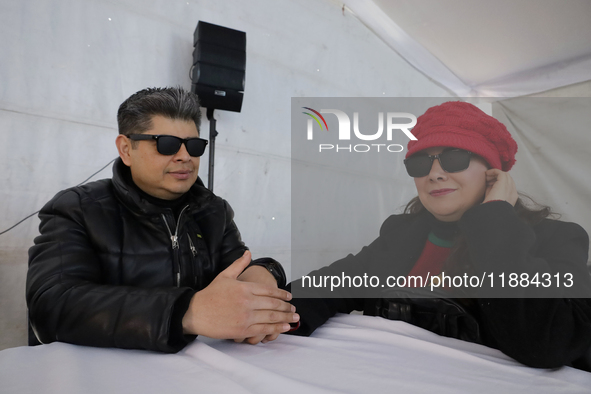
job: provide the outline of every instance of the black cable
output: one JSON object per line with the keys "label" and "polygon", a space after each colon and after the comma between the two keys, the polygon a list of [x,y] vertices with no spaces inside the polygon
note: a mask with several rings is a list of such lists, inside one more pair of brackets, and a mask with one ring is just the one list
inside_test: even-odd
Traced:
{"label": "black cable", "polygon": [[[35,215],[40,212],[39,210],[27,216],[9,228],[1,232],[0,233],[1,236],[14,228],[29,218]],[[87,178],[75,187],[80,186],[86,182],[99,173],[116,160],[118,158],[115,158],[108,163],[100,169]]]}
{"label": "black cable", "polygon": [[27,216],[23,219],[21,220],[11,227],[4,231],[0,232],[0,236],[1,235],[9,231],[17,226],[29,218],[40,212],[38,211]]}
{"label": "black cable", "polygon": [[76,186],[80,186],[102,171],[103,170],[116,160],[119,157],[117,157],[113,159],[100,169],[87,178]]}

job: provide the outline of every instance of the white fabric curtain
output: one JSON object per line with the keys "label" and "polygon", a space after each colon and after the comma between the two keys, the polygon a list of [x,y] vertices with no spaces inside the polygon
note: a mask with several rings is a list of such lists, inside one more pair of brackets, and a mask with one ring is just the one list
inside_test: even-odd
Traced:
{"label": "white fabric curtain", "polygon": [[493,103],[493,116],[506,125],[518,144],[519,148],[516,157],[517,162],[511,173],[519,190],[528,194],[537,202],[548,205],[556,212],[562,215],[562,220],[575,222],[581,225],[587,232],[591,234],[591,211],[588,206],[591,199],[591,178],[589,171],[591,160],[588,147],[591,146],[591,134],[588,129],[591,124],[591,98],[530,97],[509,99]]}

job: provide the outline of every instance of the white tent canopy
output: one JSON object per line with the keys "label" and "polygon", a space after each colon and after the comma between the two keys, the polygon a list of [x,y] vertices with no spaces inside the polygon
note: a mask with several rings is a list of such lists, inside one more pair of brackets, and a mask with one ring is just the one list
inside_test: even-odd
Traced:
{"label": "white tent canopy", "polygon": [[349,0],[344,3],[371,29],[393,49],[420,71],[461,97],[511,97],[527,95],[581,82],[591,80],[591,2],[584,0],[557,1],[553,0],[507,0],[485,1],[461,0]]}
{"label": "white tent canopy", "polygon": [[[247,32],[247,59],[245,97],[241,114],[217,110],[216,193],[227,199],[235,210],[237,225],[255,257],[270,256],[282,262],[290,272],[292,234],[291,201],[291,97],[443,97],[508,98],[554,89],[553,96],[591,95],[591,2],[584,0],[481,0],[223,0],[88,0],[0,0],[0,193],[0,232],[41,207],[57,192],[81,182],[117,156],[114,141],[117,134],[116,111],[121,102],[135,92],[146,87],[181,85],[189,89],[193,32],[199,19]],[[560,138],[568,140],[568,146],[553,143],[554,131],[529,125],[516,138],[523,143],[514,172],[518,186],[591,231],[591,217],[580,214],[591,197],[588,169],[589,133],[561,130]],[[36,216],[0,237],[0,348],[26,344],[24,289],[28,250],[39,230]],[[412,181],[401,172],[388,181],[396,186],[396,202],[386,193],[371,193],[375,221],[356,224],[354,231],[364,234],[363,238],[344,233],[331,253],[321,249],[308,250],[315,265],[328,265],[333,257],[356,251],[376,236],[381,222],[401,204],[397,199],[414,195]],[[544,135],[545,155],[540,157],[526,145],[533,135]],[[543,187],[532,181],[543,175],[530,172],[550,166]],[[207,178],[207,153],[202,159],[201,178]],[[92,179],[111,177],[107,167]],[[203,120],[202,135],[207,139],[208,121]],[[489,113],[495,113],[493,105],[483,103]],[[340,229],[350,229],[344,219]],[[516,113],[503,111],[509,118]],[[553,157],[568,157],[560,162]],[[559,191],[548,185],[560,185]]]}

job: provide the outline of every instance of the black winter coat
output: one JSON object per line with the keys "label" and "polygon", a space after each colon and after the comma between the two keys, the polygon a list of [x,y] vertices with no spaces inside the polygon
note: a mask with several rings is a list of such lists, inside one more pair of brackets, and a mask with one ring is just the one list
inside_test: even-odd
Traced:
{"label": "black winter coat", "polygon": [[233,219],[233,211],[226,201],[216,196],[204,187],[200,180],[189,190],[190,194],[177,222],[171,208],[158,207],[143,199],[136,189],[127,183],[129,169],[118,158],[113,168],[114,177],[61,191],[40,210],[40,233],[30,251],[26,294],[31,324],[38,339],[43,343],[58,341],[91,346],[147,349],[175,353],[195,337],[182,334],[182,318],[194,293],[208,285],[219,273],[242,255],[246,249]]}
{"label": "black winter coat", "polygon": [[[584,229],[577,224],[547,219],[532,227],[519,219],[511,204],[500,201],[478,205],[467,211],[458,223],[460,231],[466,239],[470,257],[477,275],[484,272],[552,273],[572,273],[579,282],[578,291],[580,298],[560,298],[561,289],[553,290],[552,298],[527,298],[534,296],[535,287],[525,289],[515,288],[510,295],[521,298],[475,298],[475,314],[481,330],[482,341],[485,345],[499,349],[523,364],[535,367],[552,368],[570,364],[584,356],[591,343],[591,283],[586,265],[590,239]],[[371,270],[371,266],[387,267],[391,275],[407,275],[416,262],[424,246],[434,218],[429,212],[413,215],[393,215],[385,221],[376,240],[356,255],[351,255],[308,275],[323,275],[362,274]],[[296,281],[287,288],[295,293],[292,301],[301,317],[301,327],[290,334],[309,335],[335,313],[348,313],[354,310],[364,310],[365,314],[374,315],[379,298],[298,298],[297,288],[301,289],[301,281]]]}

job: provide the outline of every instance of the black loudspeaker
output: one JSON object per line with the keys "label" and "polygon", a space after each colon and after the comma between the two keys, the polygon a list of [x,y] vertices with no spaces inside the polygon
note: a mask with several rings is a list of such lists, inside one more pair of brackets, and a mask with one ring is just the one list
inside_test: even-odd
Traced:
{"label": "black loudspeaker", "polygon": [[191,75],[192,83],[192,92],[199,96],[201,106],[210,109],[217,109],[240,112],[243,100],[243,94],[245,82],[246,50],[246,33],[244,32],[201,21],[199,21],[194,33],[193,67]]}

